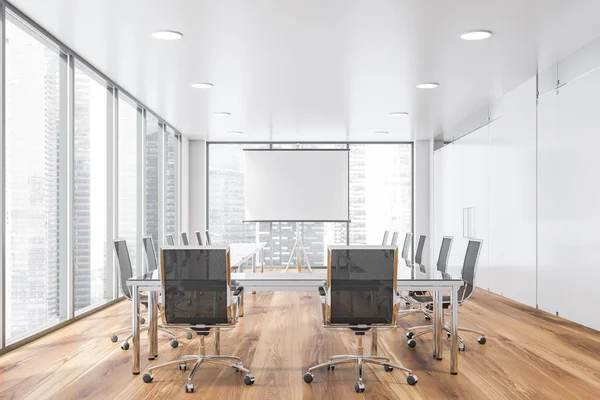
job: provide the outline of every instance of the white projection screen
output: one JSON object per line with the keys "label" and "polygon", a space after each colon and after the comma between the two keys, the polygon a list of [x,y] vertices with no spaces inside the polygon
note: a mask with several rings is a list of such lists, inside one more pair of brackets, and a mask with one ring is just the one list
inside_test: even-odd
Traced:
{"label": "white projection screen", "polygon": [[244,186],[245,208],[245,221],[330,222],[345,222],[349,220],[349,189],[348,185],[349,155],[348,150],[259,150],[249,149],[244,151],[245,157]]}

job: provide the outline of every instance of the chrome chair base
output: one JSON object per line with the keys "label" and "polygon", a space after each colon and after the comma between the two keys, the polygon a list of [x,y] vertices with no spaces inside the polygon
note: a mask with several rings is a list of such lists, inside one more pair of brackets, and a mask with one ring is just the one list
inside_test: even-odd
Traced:
{"label": "chrome chair base", "polygon": [[[177,348],[179,344],[178,340],[176,335],[169,330],[165,328],[161,325],[158,326],[158,331],[164,333],[170,337],[170,344],[172,348]],[[124,332],[130,332],[133,330],[130,328],[124,328],[113,331],[111,334],[110,339],[115,344],[118,340],[117,333]],[[120,345],[122,350],[128,350],[130,346],[129,343],[133,336],[132,332],[126,338]],[[193,339],[193,331],[189,329],[181,329],[186,330],[186,339]],[[140,332],[148,331],[148,326],[140,326]]]}
{"label": "chrome chair base", "polygon": [[[423,326],[418,326],[409,328],[406,333],[407,338],[409,339],[407,343],[409,347],[413,348],[416,347],[416,342],[414,339],[427,333],[433,332],[433,327],[430,325]],[[479,331],[468,328],[463,328],[459,327],[458,330],[459,331],[474,333],[481,335],[477,338],[478,343],[482,345],[486,343],[486,337],[484,332]],[[466,349],[464,339],[458,334],[458,351],[465,351]],[[451,335],[451,328],[448,324],[443,324],[442,330],[446,331],[448,337],[452,336]],[[415,330],[419,330],[418,332],[414,332]]]}
{"label": "chrome chair base", "polygon": [[200,341],[200,355],[185,355],[180,359],[149,367],[146,374],[142,377],[145,383],[151,383],[154,378],[153,370],[177,364],[179,369],[183,371],[187,370],[187,363],[194,362],[185,384],[184,388],[186,393],[190,393],[194,392],[194,385],[192,380],[197,370],[203,363],[214,364],[234,369],[237,372],[245,372],[244,381],[245,385],[252,385],[255,381],[254,376],[250,374],[250,370],[244,367],[239,357],[227,355],[217,355],[205,356],[205,352],[204,335],[200,335]]}
{"label": "chrome chair base", "polygon": [[307,373],[305,373],[303,378],[305,383],[311,383],[314,378],[313,372],[318,369],[327,368],[328,371],[333,371],[337,365],[351,363],[356,363],[358,367],[358,381],[355,385],[354,388],[357,393],[361,393],[365,391],[365,387],[363,379],[363,364],[374,364],[382,366],[386,372],[392,372],[395,368],[407,373],[407,383],[414,386],[418,381],[418,377],[412,374],[412,370],[391,362],[389,358],[375,355],[366,356],[362,354],[362,335],[357,335],[357,346],[359,355],[336,355],[329,358],[327,362],[310,367]]}

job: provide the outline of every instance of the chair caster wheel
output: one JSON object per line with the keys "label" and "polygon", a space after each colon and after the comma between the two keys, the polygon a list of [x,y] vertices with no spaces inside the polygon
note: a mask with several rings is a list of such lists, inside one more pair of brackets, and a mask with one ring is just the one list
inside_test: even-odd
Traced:
{"label": "chair caster wheel", "polygon": [[110,336],[110,338],[111,342],[116,343],[118,341],[118,337],[117,336],[113,334],[113,335]]}
{"label": "chair caster wheel", "polygon": [[244,384],[248,386],[253,385],[255,381],[255,379],[253,375],[248,374],[244,376]]}
{"label": "chair caster wheel", "polygon": [[128,342],[122,342],[120,346],[122,350],[128,350],[130,346]]}
{"label": "chair caster wheel", "polygon": [[409,331],[409,332],[406,333],[406,337],[409,339],[412,339],[414,337],[414,333]]}
{"label": "chair caster wheel", "polygon": [[387,372],[391,372],[395,369],[394,368],[388,365],[384,365],[384,370]]}
{"label": "chair caster wheel", "polygon": [[187,364],[185,363],[180,363],[178,367],[179,370],[182,371],[186,371],[187,369]]}
{"label": "chair caster wheel", "polygon": [[432,320],[431,319],[430,317],[426,316],[425,315],[425,320],[428,321]]}
{"label": "chair caster wheel", "polygon": [[412,385],[416,385],[418,381],[418,377],[415,375],[408,375],[407,378],[407,383],[412,386]]}
{"label": "chair caster wheel", "polygon": [[194,384],[192,383],[186,383],[185,386],[185,392],[188,393],[193,393],[194,391]]}
{"label": "chair caster wheel", "polygon": [[153,380],[153,375],[149,373],[147,373],[143,375],[143,381],[146,383],[151,383]]}
{"label": "chair caster wheel", "polygon": [[478,339],[478,343],[482,345],[486,343],[486,337],[484,336],[480,336]]}
{"label": "chair caster wheel", "polygon": [[188,339],[188,340],[193,338],[193,336],[191,332],[187,332],[186,335],[186,339]]}
{"label": "chair caster wheel", "polygon": [[465,349],[465,344],[463,343],[459,343],[458,346],[458,351],[460,351],[464,352],[466,348]]}
{"label": "chair caster wheel", "polygon": [[412,348],[416,347],[416,341],[414,339],[410,339],[407,344],[408,344],[408,346]]}
{"label": "chair caster wheel", "polygon": [[140,318],[140,324],[142,324],[142,325],[146,323],[146,322],[145,318],[141,317],[143,318]]}
{"label": "chair caster wheel", "polygon": [[308,372],[307,373],[303,375],[305,376],[303,378],[305,383],[311,383],[313,381],[314,377],[314,375],[312,373]]}
{"label": "chair caster wheel", "polygon": [[175,339],[174,339],[170,341],[170,344],[172,348],[177,348],[179,344],[177,340]]}
{"label": "chair caster wheel", "polygon": [[355,392],[358,393],[363,393],[365,390],[364,384],[362,383],[356,383],[354,387]]}
{"label": "chair caster wheel", "polygon": [[450,338],[451,337],[451,333],[447,332],[447,338]]}
{"label": "chair caster wheel", "polygon": [[333,371],[335,369],[335,365],[329,365],[327,368],[328,371]]}

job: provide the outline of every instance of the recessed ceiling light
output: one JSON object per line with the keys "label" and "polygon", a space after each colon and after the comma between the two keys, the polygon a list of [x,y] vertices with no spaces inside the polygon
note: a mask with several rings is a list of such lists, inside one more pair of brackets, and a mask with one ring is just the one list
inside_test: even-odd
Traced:
{"label": "recessed ceiling light", "polygon": [[229,131],[228,134],[231,135],[241,135],[244,133],[240,131]]}
{"label": "recessed ceiling light", "polygon": [[437,88],[439,85],[439,83],[433,82],[425,82],[420,84],[419,84],[415,87],[422,89],[430,89]]}
{"label": "recessed ceiling light", "polygon": [[491,31],[483,30],[476,30],[474,31],[464,32],[460,37],[461,39],[471,41],[484,40],[489,38],[493,35]]}
{"label": "recessed ceiling light", "polygon": [[167,30],[160,30],[162,31],[157,31],[152,33],[152,37],[156,38],[155,39],[171,41],[173,40],[177,40],[183,37],[183,34],[179,32],[175,31]]}
{"label": "recessed ceiling light", "polygon": [[216,116],[228,117],[232,115],[231,114],[230,112],[213,112],[213,115]]}
{"label": "recessed ceiling light", "polygon": [[192,88],[199,89],[208,89],[213,87],[214,86],[212,83],[204,82],[202,83],[195,83],[191,85]]}
{"label": "recessed ceiling light", "polygon": [[400,117],[407,116],[410,114],[407,112],[392,112],[391,111],[390,116],[395,117]]}
{"label": "recessed ceiling light", "polygon": [[390,133],[387,131],[375,131],[377,132],[373,132],[377,135],[387,135]]}

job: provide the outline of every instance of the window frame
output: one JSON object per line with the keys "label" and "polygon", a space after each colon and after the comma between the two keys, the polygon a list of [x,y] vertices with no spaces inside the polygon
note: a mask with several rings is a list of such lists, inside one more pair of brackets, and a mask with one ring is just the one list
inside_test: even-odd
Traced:
{"label": "window frame", "polygon": [[[7,345],[6,338],[6,242],[6,219],[0,225],[0,240],[2,248],[0,259],[0,355],[8,352],[118,302],[124,297],[120,295],[115,257],[112,250],[112,243],[118,231],[118,103],[120,95],[130,98],[138,112],[138,121],[149,113],[157,118],[162,133],[169,129],[178,139],[176,158],[176,176],[177,226],[181,227],[181,184],[180,180],[181,147],[180,132],[148,107],[133,96],[79,55],[8,2],[0,0],[0,131],[0,187],[5,188],[6,154],[6,139],[4,133],[6,129],[6,22],[8,18],[33,37],[58,53],[62,60],[60,74],[61,79],[59,99],[61,110],[59,149],[68,156],[60,158],[60,193],[58,204],[60,219],[60,260],[65,266],[65,276],[61,276],[61,280],[66,280],[66,290],[61,290],[58,296],[66,301],[66,319],[33,332]],[[73,225],[74,131],[74,76],[75,66],[86,72],[89,76],[106,86],[107,116],[107,130],[106,134],[107,146],[106,173],[107,179],[106,242],[106,268],[110,271],[105,284],[112,288],[112,300],[75,314],[74,293],[74,261],[73,246],[71,242]],[[136,222],[139,234],[144,231],[144,185],[145,157],[144,138],[146,131],[146,123],[138,123],[137,132],[137,147],[138,185]],[[4,189],[0,193],[0,213],[6,216],[6,193]],[[159,215],[159,236],[162,232],[162,215]],[[138,255],[142,255],[142,244],[138,240]],[[162,148],[159,152],[159,169],[161,168],[162,154]],[[162,203],[162,192],[158,200]],[[163,190],[161,180],[159,190]]]}

